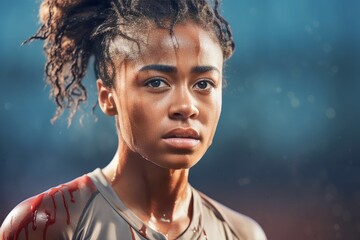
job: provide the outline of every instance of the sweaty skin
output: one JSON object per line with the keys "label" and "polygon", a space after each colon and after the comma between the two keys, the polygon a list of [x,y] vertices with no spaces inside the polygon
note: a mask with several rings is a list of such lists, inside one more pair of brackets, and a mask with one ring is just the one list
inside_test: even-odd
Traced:
{"label": "sweaty skin", "polygon": [[[219,44],[211,34],[195,24],[189,22],[175,26],[173,37],[168,30],[155,28],[149,32],[147,45],[143,47],[139,58],[115,62],[116,70],[116,80],[113,88],[109,89],[103,86],[102,81],[98,79],[99,99],[100,106],[104,112],[110,115],[116,115],[116,122],[119,132],[119,145],[117,153],[112,161],[103,171],[117,194],[129,208],[142,220],[160,232],[166,234],[171,239],[175,238],[183,232],[189,224],[191,217],[190,201],[191,197],[188,184],[188,178],[189,168],[196,164],[204,154],[212,142],[221,111],[222,75],[223,55]],[[172,138],[166,138],[168,132],[179,130]],[[183,130],[185,135],[196,132],[195,136],[183,136],[177,137]],[[128,189],[129,184],[134,187]]]}

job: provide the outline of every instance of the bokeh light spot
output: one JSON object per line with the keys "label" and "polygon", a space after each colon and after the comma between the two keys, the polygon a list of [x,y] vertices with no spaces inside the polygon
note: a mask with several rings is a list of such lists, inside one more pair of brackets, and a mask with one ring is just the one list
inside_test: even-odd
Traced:
{"label": "bokeh light spot", "polygon": [[291,101],[291,106],[294,108],[296,108],[300,106],[300,100],[297,98],[292,98]]}
{"label": "bokeh light spot", "polygon": [[327,118],[331,119],[335,118],[336,114],[336,112],[334,108],[330,108],[326,109],[325,115],[326,113]]}
{"label": "bokeh light spot", "polygon": [[324,43],[326,44],[323,44],[323,50],[325,53],[329,53],[333,50],[332,46],[328,43]]}
{"label": "bokeh light spot", "polygon": [[4,105],[4,109],[7,111],[11,110],[12,106],[10,102],[6,102]]}
{"label": "bokeh light spot", "polygon": [[308,102],[311,103],[315,102],[315,97],[313,95],[309,95],[307,98]]}

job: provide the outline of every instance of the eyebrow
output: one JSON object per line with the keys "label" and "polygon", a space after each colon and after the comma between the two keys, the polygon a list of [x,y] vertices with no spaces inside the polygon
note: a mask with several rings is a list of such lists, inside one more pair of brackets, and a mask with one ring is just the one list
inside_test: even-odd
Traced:
{"label": "eyebrow", "polygon": [[168,65],[154,64],[150,65],[147,65],[141,68],[139,71],[145,71],[152,70],[168,73],[173,73],[177,72],[177,71],[176,67]]}
{"label": "eyebrow", "polygon": [[192,68],[191,71],[193,73],[205,73],[211,71],[217,71],[219,74],[220,72],[216,67],[212,66],[196,66]]}
{"label": "eyebrow", "polygon": [[[168,73],[175,73],[177,72],[177,68],[175,66],[158,64],[150,64],[152,65],[147,65],[141,68],[139,71],[146,71],[153,70]],[[215,67],[213,66],[194,66],[196,67],[191,68],[191,73],[205,73],[211,71],[215,71],[219,73],[221,72]]]}

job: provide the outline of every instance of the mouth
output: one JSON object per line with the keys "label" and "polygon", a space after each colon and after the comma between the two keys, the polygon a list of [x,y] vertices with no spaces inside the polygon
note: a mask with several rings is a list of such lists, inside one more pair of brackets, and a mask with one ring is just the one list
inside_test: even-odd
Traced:
{"label": "mouth", "polygon": [[165,134],[162,138],[164,142],[172,147],[176,148],[187,149],[191,149],[193,148],[200,143],[200,136],[198,132],[195,129],[191,128],[177,128],[172,130]]}

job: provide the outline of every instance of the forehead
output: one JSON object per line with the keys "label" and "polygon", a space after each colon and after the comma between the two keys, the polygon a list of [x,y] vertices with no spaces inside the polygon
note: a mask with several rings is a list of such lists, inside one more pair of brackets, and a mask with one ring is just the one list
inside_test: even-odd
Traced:
{"label": "forehead", "polygon": [[188,61],[194,60],[195,55],[200,64],[210,63],[211,62],[218,65],[215,60],[220,60],[222,65],[222,52],[219,44],[210,32],[205,30],[197,25],[191,23],[177,24],[174,28],[173,34],[170,34],[168,30],[162,29],[156,29],[148,35],[147,47],[142,55],[142,59],[146,61],[147,56],[153,58],[153,60],[161,62],[163,61],[170,64],[178,58],[181,57],[188,58]]}
{"label": "forehead", "polygon": [[215,34],[191,22],[187,22],[175,25],[172,35],[168,29],[162,29],[154,26],[148,27],[146,31],[140,34],[137,34],[136,39],[138,39],[139,47],[136,42],[122,39],[117,39],[111,44],[110,51],[113,58],[116,62],[121,62],[126,58],[131,60],[135,65],[139,65],[155,63],[170,65],[177,65],[181,62],[187,61],[185,62],[192,65],[213,65],[220,69],[221,69],[223,62],[223,56],[221,48]]}

